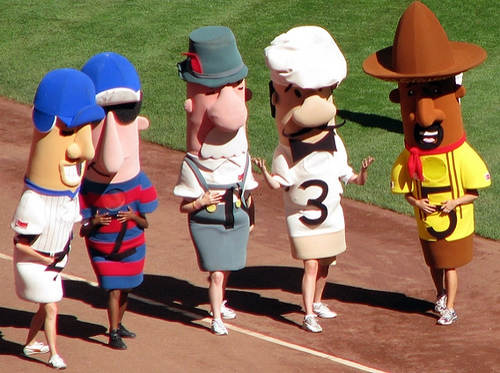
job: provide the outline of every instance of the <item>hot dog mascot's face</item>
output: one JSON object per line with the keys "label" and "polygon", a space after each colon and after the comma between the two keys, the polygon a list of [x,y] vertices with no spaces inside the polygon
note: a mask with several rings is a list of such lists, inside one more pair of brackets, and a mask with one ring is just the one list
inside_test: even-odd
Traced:
{"label": "hot dog mascot's face", "polygon": [[104,116],[104,111],[95,103],[95,89],[93,83],[85,74],[73,69],[61,69],[51,71],[42,79],[36,92],[32,117],[35,127],[26,175],[26,179],[33,184],[44,189],[55,191],[78,191],[84,172],[85,162],[91,160],[94,155],[91,133],[91,124],[100,121]]}
{"label": "hot dog mascot's face", "polygon": [[245,131],[248,114],[246,103],[251,97],[251,91],[247,89],[245,80],[248,70],[235,46],[236,42],[233,34],[227,27],[209,26],[194,30],[190,35],[189,52],[184,53],[188,59],[178,64],[180,77],[187,82],[187,98],[183,105],[187,115],[187,152],[202,158],[213,158],[218,159],[244,153],[247,149],[247,144]]}

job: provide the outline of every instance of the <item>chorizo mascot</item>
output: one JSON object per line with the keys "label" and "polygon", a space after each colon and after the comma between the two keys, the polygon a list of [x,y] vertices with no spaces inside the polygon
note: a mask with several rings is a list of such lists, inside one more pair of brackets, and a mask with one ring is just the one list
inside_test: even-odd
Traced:
{"label": "chorizo mascot", "polygon": [[[57,303],[64,297],[60,273],[67,263],[74,222],[81,221],[78,194],[86,162],[93,158],[94,152],[91,135],[91,124],[102,120],[105,112],[96,104],[94,84],[86,75],[74,69],[60,69],[49,72],[40,82],[34,100],[33,117],[34,129],[23,193],[10,227],[15,231],[14,269],[16,292],[21,299],[40,304],[32,319],[23,353],[27,355],[50,352],[49,366],[56,369],[66,369],[66,364],[58,354],[56,347],[56,322],[58,310]],[[37,333],[43,326],[48,345],[36,341]]]}
{"label": "chorizo mascot", "polygon": [[265,50],[266,62],[271,74],[270,91],[271,107],[280,141],[273,156],[272,175],[268,173],[263,159],[253,159],[262,171],[266,182],[273,189],[283,188],[283,192],[286,221],[291,247],[292,257],[303,261],[305,270],[302,282],[302,293],[305,315],[302,326],[304,330],[317,333],[322,331],[316,317],[333,318],[337,315],[321,302],[330,264],[335,262],[337,256],[346,250],[344,217],[340,201],[343,190],[341,182],[363,185],[367,176],[366,168],[374,160],[370,157],[364,160],[361,173],[357,175],[349,165],[346,150],[343,142],[336,132],[336,107],[333,100],[333,91],[347,75],[347,63],[336,43],[327,31],[318,26],[303,26],[294,28],[275,38]]}
{"label": "chorizo mascot", "polygon": [[229,334],[221,319],[234,319],[235,311],[225,306],[224,294],[230,272],[244,268],[246,261],[246,252],[250,229],[253,224],[253,208],[249,191],[258,186],[252,175],[246,131],[247,111],[246,102],[251,96],[245,81],[248,71],[237,48],[235,37],[229,28],[221,26],[207,26],[192,31],[189,37],[189,50],[186,54],[187,59],[178,64],[179,75],[187,83],[187,98],[184,104],[187,117],[187,152],[182,165],[178,182],[174,189],[174,194],[183,198],[180,210],[188,215],[190,233],[195,247],[200,270],[209,272],[209,298],[212,316],[211,330],[216,336]]}
{"label": "chorizo mascot", "polygon": [[450,41],[434,13],[421,2],[414,2],[409,6],[400,19],[392,46],[381,50],[368,57],[362,66],[366,73],[377,78],[398,83],[398,88],[390,92],[390,101],[400,104],[404,133],[405,148],[394,163],[391,179],[392,192],[405,195],[406,199],[414,208],[423,253],[437,291],[435,310],[442,316],[438,319],[438,325],[449,325],[457,320],[454,304],[458,284],[456,268],[469,263],[473,256],[473,239],[474,227],[473,202],[478,196],[477,189],[489,186],[491,182],[489,173],[483,161],[467,142],[461,115],[460,99],[465,95],[465,87],[456,83],[455,76],[482,63],[486,57],[486,52],[479,46],[467,43]]}
{"label": "chorizo mascot", "polygon": [[136,334],[127,330],[122,324],[122,319],[127,307],[128,295],[131,290],[142,283],[146,251],[146,246],[144,230],[149,226],[145,215],[153,212],[158,204],[156,191],[150,180],[140,168],[139,147],[139,131],[149,127],[149,119],[139,115],[142,103],[142,91],[136,68],[124,57],[111,51],[94,55],[81,70],[90,77],[95,84],[97,103],[104,108],[107,117],[92,129],[93,140],[96,151],[95,157],[88,165],[80,195],[83,220],[80,234],[84,237],[90,258],[100,286],[109,292],[108,314],[109,324],[109,347],[121,350],[128,348],[121,338],[134,338]]}

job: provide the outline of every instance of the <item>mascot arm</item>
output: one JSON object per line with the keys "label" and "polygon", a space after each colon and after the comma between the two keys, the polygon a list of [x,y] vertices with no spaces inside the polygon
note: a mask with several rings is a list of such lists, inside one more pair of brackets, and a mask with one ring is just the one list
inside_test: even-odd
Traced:
{"label": "mascot arm", "polygon": [[30,247],[38,237],[38,235],[28,235],[16,234],[14,239],[15,245],[15,249],[16,249],[23,254],[39,262],[49,265],[53,263],[55,257],[48,257],[41,254],[35,250]]}
{"label": "mascot arm", "polygon": [[409,175],[408,171],[407,166],[408,155],[403,151],[398,157],[394,163],[391,174],[391,187],[392,193],[399,194],[406,194],[412,192],[413,188],[413,184],[412,180]]}
{"label": "mascot arm", "polygon": [[279,185],[285,187],[289,187],[293,185],[294,181],[293,175],[291,171],[288,163],[286,158],[283,154],[279,153],[275,153],[272,166],[272,177],[275,182],[279,183]]}
{"label": "mascot arm", "polygon": [[461,163],[462,171],[462,182],[465,189],[479,189],[487,187],[491,185],[491,178],[488,170],[485,163],[482,159],[473,149],[469,147],[467,153],[465,157],[466,161]]}
{"label": "mascot arm", "polygon": [[44,229],[45,223],[44,219],[45,215],[44,211],[45,209],[45,205],[42,199],[38,195],[38,194],[30,190],[26,190],[22,196],[11,223],[11,227],[17,234],[26,235],[40,235]]}

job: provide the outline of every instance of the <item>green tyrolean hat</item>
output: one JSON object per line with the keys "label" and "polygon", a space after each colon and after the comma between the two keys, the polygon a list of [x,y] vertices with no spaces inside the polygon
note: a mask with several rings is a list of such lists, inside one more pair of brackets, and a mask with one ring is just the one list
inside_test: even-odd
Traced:
{"label": "green tyrolean hat", "polygon": [[248,73],[248,68],[243,62],[242,58],[238,50],[233,32],[228,27],[220,26],[208,26],[193,30],[189,37],[189,51],[183,54],[188,58],[178,64],[179,77],[188,82],[195,83],[209,87],[214,88],[237,82],[245,78]]}

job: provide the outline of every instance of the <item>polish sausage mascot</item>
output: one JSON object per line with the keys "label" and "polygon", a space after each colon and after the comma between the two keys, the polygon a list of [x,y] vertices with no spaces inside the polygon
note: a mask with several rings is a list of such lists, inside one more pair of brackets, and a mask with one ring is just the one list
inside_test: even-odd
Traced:
{"label": "polish sausage mascot", "polygon": [[465,87],[456,83],[456,76],[482,63],[486,57],[486,52],[479,46],[470,43],[449,41],[443,28],[433,12],[421,2],[416,1],[407,8],[400,19],[392,46],[374,53],[365,60],[363,68],[366,73],[380,79],[397,82],[398,88],[392,91],[389,97],[392,102],[400,104],[404,133],[405,148],[393,165],[391,180],[392,192],[405,195],[406,200],[413,206],[418,228],[418,232],[424,257],[437,291],[435,310],[440,313],[438,325],[449,325],[457,320],[454,304],[458,283],[456,268],[463,266],[472,260],[474,227],[473,202],[478,196],[478,189],[488,187],[491,182],[489,173],[483,161],[467,142],[462,119],[460,101],[465,94]]}
{"label": "polish sausage mascot", "polygon": [[247,66],[243,62],[237,47],[234,35],[229,28],[221,26],[207,26],[192,31],[189,37],[189,50],[186,54],[187,59],[178,64],[179,75],[187,83],[187,98],[183,105],[187,116],[187,152],[182,165],[178,182],[174,190],[175,195],[183,198],[180,210],[188,215],[190,233],[195,247],[200,270],[209,272],[209,301],[213,318],[210,330],[216,335],[229,334],[221,319],[231,319],[236,316],[234,310],[225,306],[224,294],[230,272],[244,268],[246,261],[246,252],[250,229],[253,224],[253,207],[249,191],[256,188],[257,184],[252,175],[248,151],[246,124],[248,114],[246,103],[251,97],[251,93],[246,87]]}
{"label": "polish sausage mascot", "polygon": [[82,71],[90,77],[95,84],[97,103],[104,108],[107,117],[92,129],[93,140],[96,151],[95,157],[88,165],[81,191],[81,203],[83,223],[79,233],[84,237],[90,258],[100,286],[109,292],[108,314],[109,326],[109,346],[114,349],[123,350],[128,348],[121,338],[134,338],[136,334],[129,331],[123,326],[122,321],[127,305],[129,293],[142,283],[146,252],[146,246],[144,230],[148,227],[146,214],[154,212],[158,204],[156,190],[149,179],[140,167],[139,146],[140,142],[139,131],[149,127],[149,119],[139,115],[141,109],[143,96],[137,71],[128,59],[116,53],[104,52],[94,56],[83,66]]}

